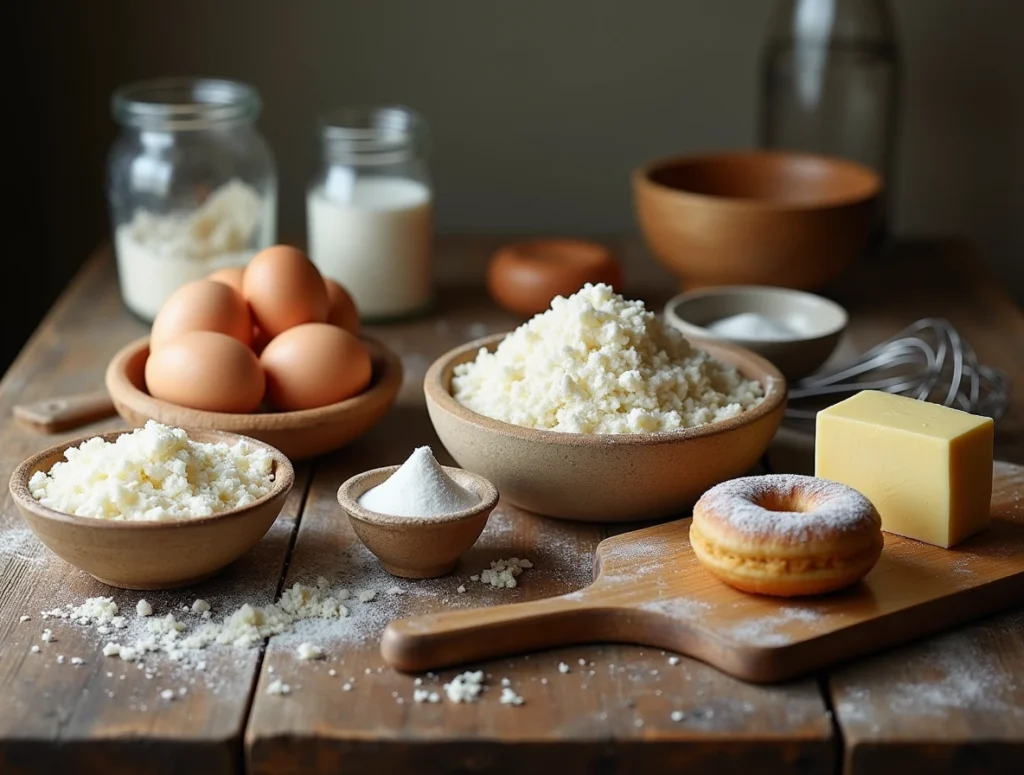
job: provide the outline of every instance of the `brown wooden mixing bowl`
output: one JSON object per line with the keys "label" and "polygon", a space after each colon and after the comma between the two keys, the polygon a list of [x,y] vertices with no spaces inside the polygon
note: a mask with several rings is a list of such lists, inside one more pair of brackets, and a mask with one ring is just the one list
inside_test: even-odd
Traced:
{"label": "brown wooden mixing bowl", "polygon": [[583,240],[563,239],[532,239],[505,245],[494,254],[488,266],[487,281],[489,293],[498,304],[517,315],[527,317],[546,311],[555,296],[570,296],[587,283],[607,283],[620,292],[623,280],[621,267],[611,251],[602,244]]}
{"label": "brown wooden mixing bowl", "polygon": [[750,151],[658,159],[633,173],[634,200],[640,227],[650,251],[680,278],[686,290],[710,285],[772,285],[808,290],[823,287],[849,265],[864,248],[874,223],[881,181],[878,175],[864,166],[842,159],[791,152]]}

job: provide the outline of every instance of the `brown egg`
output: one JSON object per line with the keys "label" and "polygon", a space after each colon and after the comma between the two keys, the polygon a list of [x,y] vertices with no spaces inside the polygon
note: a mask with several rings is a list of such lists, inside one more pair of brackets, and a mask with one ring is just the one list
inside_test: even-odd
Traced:
{"label": "brown egg", "polygon": [[360,321],[357,309],[351,295],[338,283],[328,278],[324,278],[329,304],[327,323],[345,329],[357,337],[360,330]]}
{"label": "brown egg", "polygon": [[327,320],[329,306],[325,285],[317,269],[303,252],[293,247],[280,245],[265,249],[256,255],[247,266],[243,280],[243,293],[249,303],[257,325],[273,338],[292,327],[311,322],[323,322]]}
{"label": "brown egg", "polygon": [[252,323],[248,305],[240,293],[225,283],[203,279],[188,283],[174,292],[162,306],[153,323],[150,338],[150,350],[160,349],[164,343],[180,334],[191,331],[209,331],[223,333],[236,339],[247,346],[251,343]]}
{"label": "brown egg", "polygon": [[487,278],[488,289],[493,299],[504,308],[518,315],[530,316],[546,310],[555,296],[570,296],[587,283],[607,283],[617,291],[621,290],[622,274],[620,266],[609,250],[601,244],[576,239],[536,239],[507,245],[497,251],[489,264]]}
{"label": "brown egg", "polygon": [[205,331],[194,331],[181,334],[164,342],[158,351],[150,353],[145,366],[146,387],[154,397],[182,406],[208,411],[230,413],[249,413],[257,410],[265,392],[265,377],[258,360],[251,350],[236,339],[221,333]]}
{"label": "brown egg", "polygon": [[208,275],[206,279],[226,284],[233,288],[241,294],[243,291],[243,285],[244,267],[236,266],[222,268]]}
{"label": "brown egg", "polygon": [[324,323],[311,323],[292,328],[274,338],[263,351],[260,361],[267,378],[268,398],[275,407],[282,410],[297,410],[313,408],[335,403],[356,395],[366,388],[371,378],[371,360],[366,350],[357,338],[344,329]]}

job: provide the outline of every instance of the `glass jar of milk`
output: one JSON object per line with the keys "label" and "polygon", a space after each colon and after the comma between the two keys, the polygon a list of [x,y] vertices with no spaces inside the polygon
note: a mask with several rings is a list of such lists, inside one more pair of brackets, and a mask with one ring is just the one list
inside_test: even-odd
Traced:
{"label": "glass jar of milk", "polygon": [[175,78],[134,83],[116,90],[111,101],[114,117],[123,127],[108,156],[109,197],[120,286],[124,303],[138,316],[151,321],[169,295],[182,285],[223,267],[244,264],[259,250],[273,244],[276,238],[276,171],[271,151],[254,125],[262,105],[255,89],[243,83],[217,79]]}
{"label": "glass jar of milk", "polygon": [[432,189],[425,157],[426,125],[416,113],[401,106],[338,109],[324,118],[321,130],[323,168],[311,184],[307,197],[308,254],[323,274],[343,285],[352,295],[362,320],[382,320],[408,316],[427,310],[432,302]]}

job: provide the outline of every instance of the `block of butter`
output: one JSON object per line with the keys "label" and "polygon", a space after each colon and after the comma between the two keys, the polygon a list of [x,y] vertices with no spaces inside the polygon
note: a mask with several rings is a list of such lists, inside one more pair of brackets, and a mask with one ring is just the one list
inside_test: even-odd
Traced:
{"label": "block of butter", "polygon": [[863,391],[818,413],[816,423],[815,476],[840,482],[858,490],[874,504],[882,519],[882,530],[948,548],[987,526],[992,492],[994,421],[936,404],[876,391]]}

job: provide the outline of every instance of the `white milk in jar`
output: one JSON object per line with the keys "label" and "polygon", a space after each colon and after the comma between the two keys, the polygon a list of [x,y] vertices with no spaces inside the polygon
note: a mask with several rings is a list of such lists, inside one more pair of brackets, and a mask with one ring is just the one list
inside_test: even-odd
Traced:
{"label": "white milk in jar", "polygon": [[424,155],[426,127],[419,116],[407,108],[392,106],[373,108],[343,108],[332,113],[323,121],[321,138],[324,167],[307,192],[307,239],[310,258],[323,274],[340,283],[351,293],[362,320],[398,318],[427,310],[432,300],[432,191]]}
{"label": "white milk in jar", "polygon": [[395,317],[426,308],[431,302],[432,198],[430,189],[419,181],[397,177],[354,177],[344,183],[332,180],[329,174],[327,184],[313,188],[307,197],[309,255],[322,273],[342,284],[352,294],[361,316],[368,318]]}

